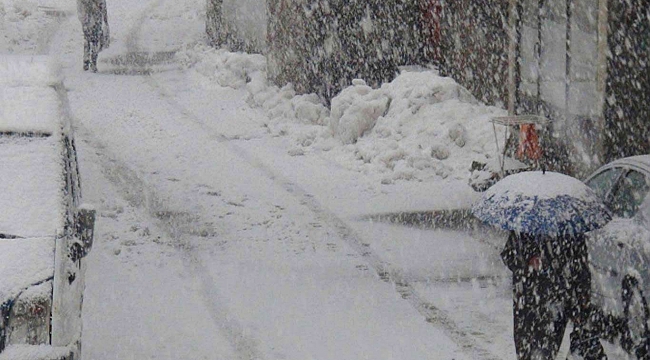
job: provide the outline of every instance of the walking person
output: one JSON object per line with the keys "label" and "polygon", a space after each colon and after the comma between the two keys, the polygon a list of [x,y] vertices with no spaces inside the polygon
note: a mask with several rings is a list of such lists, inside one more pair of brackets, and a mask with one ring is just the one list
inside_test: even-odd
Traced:
{"label": "walking person", "polygon": [[591,278],[587,262],[587,249],[584,235],[560,236],[538,236],[512,231],[501,255],[504,262],[513,273],[513,311],[515,348],[518,360],[541,359],[554,360],[558,353],[568,321],[573,322],[574,330],[571,334],[571,355],[588,360],[603,360],[607,358],[597,336],[589,327],[589,320],[591,312],[590,294]]}
{"label": "walking person", "polygon": [[472,213],[483,222],[509,231],[509,236],[501,255],[504,262],[512,272],[513,284],[513,315],[515,348],[518,360],[556,360],[568,321],[572,322],[574,330],[571,334],[571,358],[594,360],[607,359],[599,339],[598,315],[591,303],[591,278],[585,233],[605,226],[613,216],[597,194],[580,180],[563,174],[543,171],[524,172],[507,176],[489,188],[472,208]]}
{"label": "walking person", "polygon": [[88,71],[97,72],[97,61],[99,52],[108,47],[110,42],[110,33],[108,23],[107,9],[105,0],[77,0],[77,4],[78,16],[81,23],[84,37],[84,44],[83,67],[84,71]]}

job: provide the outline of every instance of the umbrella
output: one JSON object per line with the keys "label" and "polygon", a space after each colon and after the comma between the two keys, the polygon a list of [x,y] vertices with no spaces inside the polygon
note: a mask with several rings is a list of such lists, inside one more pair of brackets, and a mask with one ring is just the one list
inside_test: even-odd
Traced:
{"label": "umbrella", "polygon": [[553,172],[532,171],[520,173],[508,176],[498,182],[486,191],[483,196],[472,208],[472,213],[479,219],[488,224],[508,230],[536,235],[544,235],[557,236],[584,233],[601,227],[611,220],[611,214],[593,190],[576,178]]}

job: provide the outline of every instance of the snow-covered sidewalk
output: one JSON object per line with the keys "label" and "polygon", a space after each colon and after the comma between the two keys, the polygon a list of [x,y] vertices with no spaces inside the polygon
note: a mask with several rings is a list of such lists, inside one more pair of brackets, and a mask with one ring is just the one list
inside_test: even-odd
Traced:
{"label": "snow-covered sidewalk", "polygon": [[154,0],[138,2],[114,0],[108,2],[113,42],[111,48],[101,54],[98,75],[81,72],[81,31],[75,16],[63,20],[55,37],[45,46],[63,65],[72,108],[75,113],[85,199],[98,205],[97,243],[88,259],[87,288],[85,297],[83,351],[84,359],[497,359],[512,358],[509,281],[495,249],[499,239],[453,231],[425,230],[362,221],[366,216],[391,212],[467,207],[476,196],[467,185],[470,160],[485,160],[494,150],[489,118],[504,111],[479,104],[453,81],[437,76],[433,70],[411,70],[380,89],[371,89],[358,80],[334,101],[331,111],[310,95],[296,96],[290,86],[280,89],[265,82],[264,57],[209,49],[203,46],[203,1]]}

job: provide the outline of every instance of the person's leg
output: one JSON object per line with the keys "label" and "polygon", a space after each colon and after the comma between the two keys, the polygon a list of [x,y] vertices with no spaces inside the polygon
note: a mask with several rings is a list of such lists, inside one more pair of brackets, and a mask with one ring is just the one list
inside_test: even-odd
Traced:
{"label": "person's leg", "polygon": [[568,319],[565,313],[565,308],[562,301],[558,299],[554,291],[555,288],[548,278],[540,276],[529,276],[533,285],[531,288],[529,301],[532,305],[534,314],[531,318],[533,343],[532,344],[532,359],[555,360],[560,348],[564,335]]}
{"label": "person's leg", "polygon": [[515,306],[513,317],[514,323],[514,335],[513,333],[516,354],[518,360],[531,360],[531,349],[534,338],[532,335],[530,318],[525,312],[516,310],[516,304]]}
{"label": "person's leg", "polygon": [[[548,330],[548,350],[550,354],[550,359],[555,359],[558,353],[562,343],[568,321],[567,317],[564,313],[561,308],[553,309],[552,308],[550,316],[554,318],[548,322],[552,325]],[[560,313],[556,313],[557,310]]]}
{"label": "person's leg", "polygon": [[99,70],[97,68],[97,64],[98,54],[96,50],[94,51],[93,51],[91,55],[90,66],[90,70],[95,73]]}
{"label": "person's leg", "polygon": [[537,314],[536,305],[532,297],[524,291],[523,281],[518,289],[516,286],[513,299],[514,340],[516,353],[518,360],[529,360],[533,359],[533,353],[536,346],[536,335],[535,330]]}
{"label": "person's leg", "polygon": [[99,43],[100,39],[99,38],[101,29],[101,25],[99,22],[95,22],[91,28],[91,34],[89,42],[90,43],[89,65],[91,72],[97,72],[97,62],[99,50]]}
{"label": "person's leg", "polygon": [[90,63],[91,45],[89,38],[86,31],[84,31],[84,44],[83,65],[83,70],[85,71],[89,70]]}
{"label": "person's leg", "polygon": [[524,318],[523,307],[522,284],[516,273],[513,273],[513,337],[517,360],[523,360],[527,359],[526,352],[527,354],[527,340],[525,328],[526,323]]}
{"label": "person's leg", "polygon": [[575,357],[581,356],[583,360],[607,360],[607,356],[602,345],[598,336],[592,332],[581,328],[576,328],[570,335],[571,340],[570,349],[570,354]]}
{"label": "person's leg", "polygon": [[553,318],[554,314],[541,308],[534,320],[533,331],[532,358],[536,360],[555,360],[564,336],[566,324],[566,318],[561,315],[555,319]]}

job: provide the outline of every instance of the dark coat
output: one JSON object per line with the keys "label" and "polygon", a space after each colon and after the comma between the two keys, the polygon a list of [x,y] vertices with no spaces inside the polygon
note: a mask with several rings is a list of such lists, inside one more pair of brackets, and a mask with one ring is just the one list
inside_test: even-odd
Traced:
{"label": "dark coat", "polygon": [[80,20],[86,41],[92,43],[95,47],[94,51],[98,52],[108,47],[110,43],[110,32],[108,22],[106,0],[77,0],[77,8],[79,20]]}
{"label": "dark coat", "polygon": [[541,262],[541,268],[535,275],[544,286],[551,287],[544,290],[550,296],[564,298],[568,296],[575,300],[573,305],[576,306],[589,300],[591,277],[588,266],[588,256],[585,238],[583,234],[561,237],[537,237],[526,234],[517,234],[512,232],[501,254],[502,259],[506,265],[516,276],[517,280],[521,280],[521,276],[530,276],[529,262],[536,256]]}
{"label": "dark coat", "polygon": [[591,279],[587,259],[587,249],[584,235],[559,237],[534,236],[512,232],[501,254],[503,261],[513,274],[513,308],[515,345],[518,359],[530,359],[535,355],[547,359],[554,359],[562,340],[567,321],[571,320],[576,325],[586,322],[590,305],[590,287]]}

